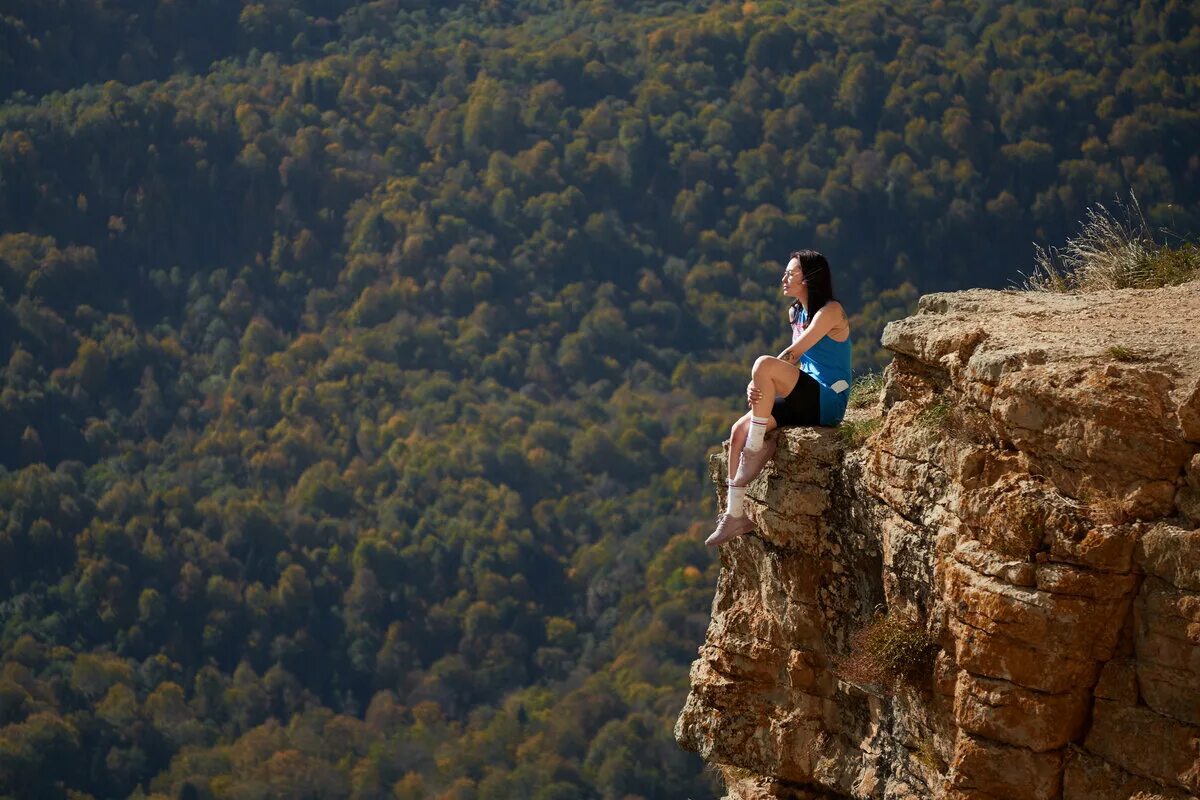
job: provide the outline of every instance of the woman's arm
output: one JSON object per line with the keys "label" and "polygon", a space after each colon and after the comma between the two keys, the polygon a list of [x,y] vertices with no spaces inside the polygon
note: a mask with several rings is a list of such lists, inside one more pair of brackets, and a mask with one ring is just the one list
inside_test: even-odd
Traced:
{"label": "woman's arm", "polygon": [[794,365],[799,362],[801,355],[827,334],[838,324],[838,308],[832,309],[828,304],[819,310],[806,326],[802,334],[796,342],[783,350],[777,357]]}

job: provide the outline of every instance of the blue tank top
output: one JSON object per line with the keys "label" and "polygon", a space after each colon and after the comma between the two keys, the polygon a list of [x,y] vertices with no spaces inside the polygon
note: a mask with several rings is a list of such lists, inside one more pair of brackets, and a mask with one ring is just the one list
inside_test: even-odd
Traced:
{"label": "blue tank top", "polygon": [[[833,426],[840,424],[845,414],[849,396],[849,387],[852,381],[851,360],[851,338],[839,343],[826,334],[802,355],[798,368],[814,378],[820,387],[820,420],[822,425]],[[792,327],[792,344],[798,340],[808,322],[807,312],[801,307]]]}

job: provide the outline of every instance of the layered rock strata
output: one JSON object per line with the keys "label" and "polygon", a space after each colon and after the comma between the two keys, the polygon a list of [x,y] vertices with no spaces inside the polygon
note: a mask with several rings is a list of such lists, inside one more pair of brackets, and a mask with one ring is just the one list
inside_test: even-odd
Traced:
{"label": "layered rock strata", "polygon": [[[882,341],[895,355],[876,405],[853,413],[841,429],[783,430],[776,457],[749,488],[748,512],[759,529],[720,548],[722,567],[707,635],[691,673],[691,692],[676,725],[677,741],[722,768],[731,798],[1001,798],[1005,800],[1189,798],[1200,792],[1200,281],[1169,289],[1073,295],[980,291],[925,296],[915,316],[888,325]],[[852,636],[880,613],[920,625],[937,653],[914,679],[877,685],[847,676]],[[714,482],[721,489],[727,462],[724,453],[711,459]]]}

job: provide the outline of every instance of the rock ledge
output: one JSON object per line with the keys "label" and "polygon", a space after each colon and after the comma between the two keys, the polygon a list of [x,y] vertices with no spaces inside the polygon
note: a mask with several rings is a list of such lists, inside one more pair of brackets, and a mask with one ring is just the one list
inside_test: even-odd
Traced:
{"label": "rock ledge", "polygon": [[[691,672],[691,692],[676,724],[676,740],[723,769],[731,798],[1002,798],[1006,800],[1181,799],[1200,795],[1200,337],[1200,281],[1167,289],[1074,295],[981,291],[925,296],[915,316],[888,325],[882,341],[896,353],[878,407],[857,414],[880,418],[878,430],[864,446],[849,451],[833,429],[783,430],[776,457],[750,487],[748,505],[758,530],[725,545],[710,627]],[[882,608],[920,623],[941,649],[926,679],[887,695],[843,680],[836,667],[854,632]],[[711,459],[714,483],[722,489],[725,453]]]}

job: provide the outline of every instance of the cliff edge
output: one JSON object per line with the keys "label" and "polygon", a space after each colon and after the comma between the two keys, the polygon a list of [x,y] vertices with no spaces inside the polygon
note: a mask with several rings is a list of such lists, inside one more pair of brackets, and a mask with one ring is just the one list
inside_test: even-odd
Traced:
{"label": "cliff edge", "polygon": [[[676,725],[676,740],[722,770],[731,798],[1002,798],[1006,800],[1190,798],[1200,791],[1200,281],[1170,288],[1071,295],[980,290],[924,296],[915,315],[888,325],[882,343],[896,353],[875,406],[853,412],[841,429],[783,430],[776,457],[750,487],[747,507],[759,530],[721,547],[722,566],[707,635],[691,671],[691,691]],[[881,620],[906,623],[929,648],[910,674],[869,676],[847,667],[861,660],[862,630]],[[726,455],[711,459],[714,482],[722,489]]]}

